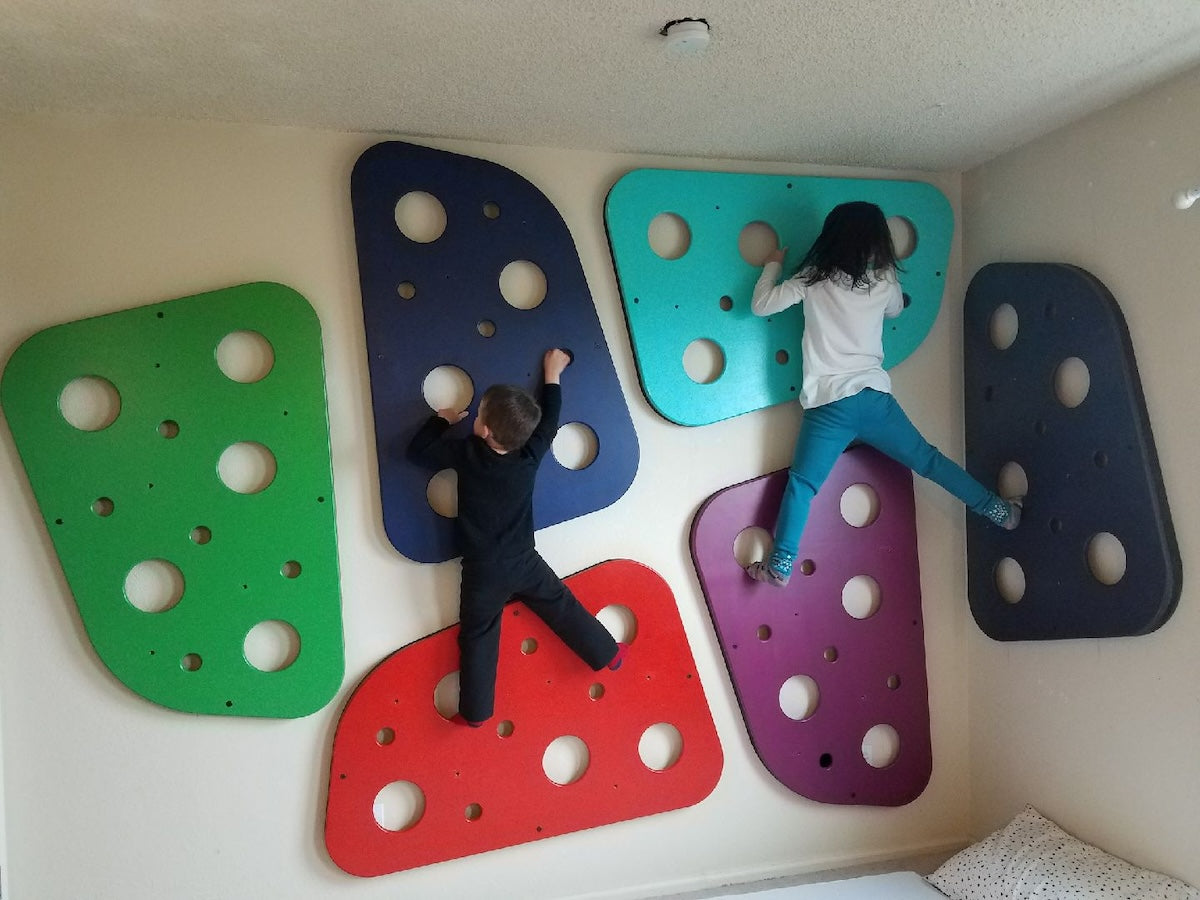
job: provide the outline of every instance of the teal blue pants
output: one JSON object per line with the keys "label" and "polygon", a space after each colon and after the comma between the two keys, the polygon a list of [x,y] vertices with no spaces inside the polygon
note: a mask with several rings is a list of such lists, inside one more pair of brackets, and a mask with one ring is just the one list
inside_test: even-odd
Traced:
{"label": "teal blue pants", "polygon": [[922,437],[892,395],[867,388],[852,396],[808,410],[804,414],[775,529],[775,552],[795,557],[813,498],[830,473],[841,453],[856,439],[870,445],[924,477],[938,484],[960,500],[971,510],[999,524],[1007,513],[1007,505],[998,495],[986,488]]}

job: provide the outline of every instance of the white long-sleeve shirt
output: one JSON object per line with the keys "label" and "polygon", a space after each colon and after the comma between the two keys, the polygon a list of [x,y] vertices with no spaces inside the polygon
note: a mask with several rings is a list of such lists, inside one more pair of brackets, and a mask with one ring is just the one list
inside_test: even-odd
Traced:
{"label": "white long-sleeve shirt", "polygon": [[882,341],[883,319],[897,317],[903,310],[903,295],[893,270],[869,274],[868,286],[851,287],[849,277],[827,279],[807,286],[798,275],[776,284],[781,268],[779,262],[767,262],[754,288],[751,308],[757,316],[767,316],[799,303],[804,302],[805,327],[802,340],[803,378],[799,401],[807,409],[827,404],[870,388],[887,393],[891,392],[890,376],[882,369],[883,354]]}

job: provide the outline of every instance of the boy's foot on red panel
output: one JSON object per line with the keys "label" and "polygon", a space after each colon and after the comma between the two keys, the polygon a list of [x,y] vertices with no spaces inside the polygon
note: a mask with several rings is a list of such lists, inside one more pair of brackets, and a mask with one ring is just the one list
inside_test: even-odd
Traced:
{"label": "boy's foot on red panel", "polygon": [[453,724],[464,725],[474,728],[481,727],[484,723],[481,721],[471,721],[466,719],[461,713],[456,713],[450,720]]}
{"label": "boy's foot on red panel", "polygon": [[629,645],[622,642],[618,642],[617,647],[617,653],[607,667],[610,671],[615,671],[619,669],[623,663],[629,649]]}

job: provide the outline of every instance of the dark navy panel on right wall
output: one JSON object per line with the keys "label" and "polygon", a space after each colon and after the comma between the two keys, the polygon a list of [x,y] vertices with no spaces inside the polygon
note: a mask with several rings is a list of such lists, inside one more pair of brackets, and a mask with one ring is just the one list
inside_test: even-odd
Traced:
{"label": "dark navy panel on right wall", "polygon": [[971,610],[982,631],[996,640],[1042,640],[1128,636],[1152,632],[1170,617],[1181,593],[1182,567],[1128,329],[1117,302],[1102,282],[1083,269],[1066,264],[998,263],[982,267],[968,286],[964,314],[966,468],[981,482],[1026,495],[1022,522],[1015,531],[1003,531],[979,516],[967,516],[968,586]]}

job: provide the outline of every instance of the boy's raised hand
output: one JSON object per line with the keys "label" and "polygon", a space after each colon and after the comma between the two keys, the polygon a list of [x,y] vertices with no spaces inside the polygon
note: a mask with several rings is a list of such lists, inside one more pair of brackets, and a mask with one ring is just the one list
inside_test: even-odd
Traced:
{"label": "boy's raised hand", "polygon": [[543,359],[544,383],[549,384],[557,384],[563,371],[572,362],[572,357],[562,349],[554,348],[546,352]]}
{"label": "boy's raised hand", "polygon": [[452,425],[462,421],[468,414],[467,410],[458,411],[451,408],[437,409],[437,415]]}

